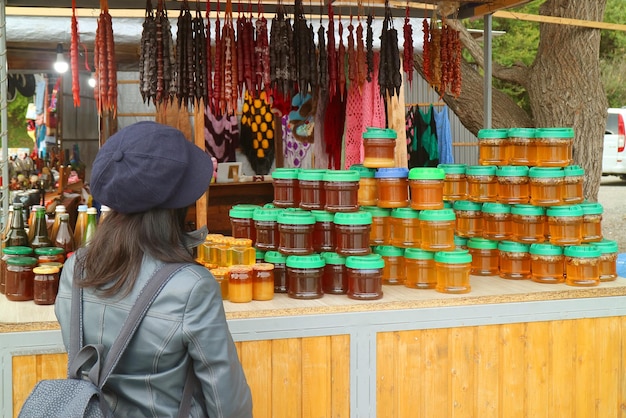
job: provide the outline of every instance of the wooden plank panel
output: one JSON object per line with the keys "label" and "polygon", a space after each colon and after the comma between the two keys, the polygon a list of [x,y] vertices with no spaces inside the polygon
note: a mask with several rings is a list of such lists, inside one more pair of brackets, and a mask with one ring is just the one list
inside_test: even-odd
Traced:
{"label": "wooden plank panel", "polygon": [[448,329],[431,329],[423,331],[423,354],[424,364],[423,368],[424,384],[424,404],[423,417],[441,417],[450,415],[448,385],[449,387],[449,371],[450,369],[448,355]]}
{"label": "wooden plank panel", "polygon": [[557,411],[564,417],[571,417],[575,416],[574,405],[574,394],[572,388],[575,377],[575,366],[576,348],[574,344],[575,341],[576,329],[575,321],[568,320],[550,322],[550,339],[551,343],[549,373],[550,380],[549,385],[551,389],[549,393],[549,411]]}
{"label": "wooden plank panel", "polygon": [[574,343],[576,348],[575,369],[575,382],[573,387],[574,395],[574,407],[576,417],[585,418],[595,416],[595,405],[599,398],[598,389],[596,382],[595,368],[597,356],[594,326],[596,319],[588,318],[576,320],[576,331]]}
{"label": "wooden plank panel", "polygon": [[475,342],[477,354],[476,357],[476,412],[473,416],[485,418],[496,418],[501,416],[499,409],[500,401],[499,392],[500,388],[499,373],[506,369],[499,359],[500,330],[500,326],[490,326],[476,327],[476,333]]}
{"label": "wooden plank panel", "polygon": [[424,383],[421,371],[423,366],[422,351],[421,347],[424,344],[422,336],[424,331],[407,331],[399,333],[398,350],[398,360],[399,364],[398,373],[398,417],[421,416],[420,408],[424,401],[423,394],[423,387]]}
{"label": "wooden plank panel", "polygon": [[598,387],[599,398],[596,413],[598,417],[606,417],[615,415],[614,411],[618,410],[620,402],[620,377],[625,374],[622,372],[620,358],[624,344],[621,339],[620,324],[624,319],[619,317],[599,318],[593,325],[597,331],[595,342],[595,348],[597,359],[597,364],[596,383],[593,384]]}
{"label": "wooden plank panel", "polygon": [[396,389],[398,377],[396,373],[398,368],[397,351],[398,332],[386,332],[377,334],[376,364],[377,370],[377,395],[376,399],[377,417],[383,418],[386,417],[398,417],[397,406],[397,393]]}
{"label": "wooden plank panel", "polygon": [[331,383],[330,374],[331,355],[330,346],[330,337],[311,337],[302,339],[302,414],[303,418],[326,417],[330,416]]}
{"label": "wooden plank panel", "polygon": [[63,353],[59,353],[57,354],[42,354],[36,356],[37,364],[37,374],[38,380],[47,379],[58,379],[67,377],[67,354]]}
{"label": "wooden plank panel", "polygon": [[24,402],[30,392],[38,380],[37,373],[37,355],[29,355],[27,356],[16,356],[12,358],[13,374],[13,415],[16,417]]}
{"label": "wooden plank panel", "polygon": [[290,339],[281,339],[272,341],[272,365],[273,371],[272,376],[271,395],[274,400],[272,411],[272,417],[277,418],[299,418],[303,415],[301,407],[302,403],[302,372],[301,339],[292,338]]}
{"label": "wooden plank panel", "polygon": [[451,396],[449,402],[451,409],[450,417],[466,417],[473,416],[474,412],[474,397],[473,392],[475,389],[474,380],[475,362],[474,339],[474,329],[471,327],[462,327],[449,329],[450,375],[450,392]]}
{"label": "wooden plank panel", "polygon": [[524,416],[525,377],[525,369],[526,365],[525,354],[525,350],[526,336],[525,332],[526,324],[508,324],[502,326],[500,335],[501,351],[501,364],[506,365],[501,374],[501,403],[502,407],[501,411],[507,416],[512,417],[520,417]]}
{"label": "wooden plank panel", "polygon": [[539,418],[543,417],[547,418],[551,415],[548,409],[548,396],[549,392],[552,388],[548,385],[548,366],[550,357],[549,353],[550,339],[550,327],[549,322],[539,322],[527,324],[526,359],[526,411],[527,415],[535,418]]}
{"label": "wooden plank panel", "polygon": [[338,335],[331,337],[331,377],[332,381],[331,404],[331,417],[336,418],[348,418],[350,415],[350,335]]}
{"label": "wooden plank panel", "polygon": [[235,343],[239,349],[239,356],[249,385],[251,390],[253,402],[253,415],[261,417],[264,416],[270,417],[272,413],[272,404],[274,400],[272,393],[268,388],[272,388],[272,343],[268,340],[262,341],[252,341],[239,343]]}

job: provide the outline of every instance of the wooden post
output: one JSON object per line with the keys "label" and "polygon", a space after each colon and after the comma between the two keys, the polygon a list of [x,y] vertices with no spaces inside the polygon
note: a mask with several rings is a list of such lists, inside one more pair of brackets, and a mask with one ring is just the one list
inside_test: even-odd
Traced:
{"label": "wooden post", "polygon": [[[204,125],[204,103],[201,98],[200,101],[195,103],[194,110],[194,143],[203,150],[205,150]],[[199,228],[207,224],[208,201],[209,193],[209,188],[196,202],[196,228]]]}

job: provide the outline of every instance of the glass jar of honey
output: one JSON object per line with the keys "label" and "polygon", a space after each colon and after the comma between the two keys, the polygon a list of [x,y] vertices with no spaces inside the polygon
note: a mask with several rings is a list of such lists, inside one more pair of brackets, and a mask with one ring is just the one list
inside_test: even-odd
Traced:
{"label": "glass jar of honey", "polygon": [[327,251],[335,251],[336,246],[335,241],[335,227],[333,222],[335,214],[326,211],[314,210],[310,212],[315,217],[315,222],[313,230],[313,247],[314,251],[319,253]]}
{"label": "glass jar of honey", "polygon": [[314,253],[313,244],[313,231],[315,223],[315,218],[309,211],[285,210],[278,215],[277,219],[279,234],[279,252],[285,255],[305,255]]}
{"label": "glass jar of honey", "polygon": [[232,242],[228,251],[228,265],[253,265],[256,261],[256,251],[254,247],[252,247],[252,240],[245,238],[235,238]]}
{"label": "glass jar of honey", "polygon": [[265,258],[265,255],[266,251],[258,248],[255,248],[255,263],[263,263]]}
{"label": "glass jar of honey", "polygon": [[564,172],[564,178],[562,199],[565,204],[581,204],[584,200],[583,190],[584,176],[584,169],[577,165],[571,165],[563,168]]}
{"label": "glass jar of honey", "polygon": [[433,251],[449,251],[455,249],[454,236],[454,230],[456,222],[456,218],[453,209],[442,209],[438,210],[424,210],[419,213],[419,218],[421,233],[421,239],[420,248],[424,250]]}
{"label": "glass jar of honey", "polygon": [[382,128],[370,127],[366,127],[366,131],[362,135],[363,143],[363,149],[364,153],[363,166],[370,168],[387,168],[394,167],[395,163],[395,148],[397,135],[395,130]]}
{"label": "glass jar of honey", "polygon": [[578,245],[582,242],[583,208],[579,205],[569,205],[552,207],[547,209],[546,214],[549,225],[549,242],[555,245]]}
{"label": "glass jar of honey", "polygon": [[421,230],[419,220],[419,211],[414,210],[409,207],[404,208],[398,208],[392,209],[389,221],[389,232],[390,240],[389,244],[393,246],[405,248],[414,247],[419,247],[421,243]]}
{"label": "glass jar of honey", "polygon": [[33,269],[34,277],[33,299],[35,304],[40,305],[50,305],[55,303],[59,285],[59,269],[55,267],[38,266]]}
{"label": "glass jar of honey", "polygon": [[254,245],[256,241],[256,231],[253,218],[254,211],[260,207],[258,205],[246,204],[236,204],[229,211],[230,222],[231,224],[232,237],[237,238],[244,238],[251,239]]}
{"label": "glass jar of honey", "polygon": [[454,201],[453,207],[456,217],[455,230],[455,234],[459,236],[469,238],[478,236],[482,237],[483,229],[482,203],[468,201],[465,200]]}
{"label": "glass jar of honey", "polygon": [[468,166],[466,170],[466,175],[468,186],[468,200],[476,202],[496,202],[497,198],[497,190],[496,167],[497,166],[492,165],[488,166]]}
{"label": "glass jar of honey", "polygon": [[471,292],[470,275],[472,257],[467,250],[455,250],[453,251],[441,251],[434,254],[437,282],[435,289],[439,293],[461,294]]}
{"label": "glass jar of honey", "polygon": [[364,211],[357,212],[335,213],[333,222],[335,226],[336,237],[335,241],[336,245],[335,251],[342,256],[359,255],[365,255],[371,252],[369,237],[370,237],[372,218],[371,213]]}
{"label": "glass jar of honey", "polygon": [[20,256],[10,258],[6,260],[6,275],[5,294],[7,299],[11,301],[24,301],[33,300],[34,296],[34,274],[33,270],[37,264],[37,259],[33,257],[24,257]]}
{"label": "glass jar of honey", "polygon": [[510,240],[512,236],[511,206],[503,203],[485,202],[482,207],[483,225],[483,237],[487,239],[500,241],[505,240]]}
{"label": "glass jar of honey", "polygon": [[272,175],[274,195],[273,203],[275,207],[282,208],[292,208],[299,207],[300,197],[300,192],[298,180],[299,169],[295,168],[277,168],[273,170]]}
{"label": "glass jar of honey", "polygon": [[253,267],[250,265],[233,265],[229,267],[228,276],[228,298],[231,302],[238,303],[246,303],[252,301],[253,291]]}
{"label": "glass jar of honey", "polygon": [[545,241],[545,210],[543,207],[526,204],[518,204],[511,206],[511,221],[512,233],[511,240],[524,243],[540,243]]}
{"label": "glass jar of honey", "polygon": [[467,244],[469,239],[465,237],[460,237],[455,234],[454,239],[455,249],[460,250],[468,250]]}
{"label": "glass jar of honey", "polygon": [[323,252],[321,255],[325,262],[322,281],[322,289],[324,294],[346,294],[348,287],[348,281],[346,269],[345,267],[346,257],[340,255],[334,252]]}
{"label": "glass jar of honey", "polygon": [[298,183],[300,194],[299,208],[306,210],[323,210],[325,203],[325,193],[323,185],[323,177],[326,171],[325,169],[300,169],[298,173]]}
{"label": "glass jar of honey", "polygon": [[519,243],[511,241],[501,241],[498,245],[498,249],[500,258],[499,263],[499,275],[501,278],[514,280],[527,279],[531,279],[531,262],[528,244]]}
{"label": "glass jar of honey", "polygon": [[230,268],[226,267],[218,267],[216,268],[210,269],[211,274],[212,274],[216,281],[220,285],[221,296],[224,301],[228,300],[229,280],[228,273]]}
{"label": "glass jar of honey", "polygon": [[579,205],[583,209],[582,243],[589,243],[601,241],[603,237],[601,223],[602,221],[603,207],[600,203],[592,202],[586,202]]}
{"label": "glass jar of honey", "polygon": [[532,166],[536,165],[535,128],[510,128],[508,131],[508,164],[514,166]]}
{"label": "glass jar of honey", "polygon": [[554,206],[563,204],[563,191],[564,173],[563,169],[550,167],[530,167],[529,172],[530,198],[529,202],[534,205],[539,206]]}
{"label": "glass jar of honey", "polygon": [[479,165],[508,165],[508,129],[480,129],[477,134],[479,149]]}
{"label": "glass jar of honey", "polygon": [[481,276],[485,276],[498,275],[499,271],[499,262],[498,241],[490,240],[478,237],[469,238],[467,245],[469,253],[472,257],[470,274]]}
{"label": "glass jar of honey", "polygon": [[322,281],[325,262],[319,254],[313,254],[311,255],[291,255],[287,257],[286,264],[288,296],[297,299],[315,299],[323,297]]}
{"label": "glass jar of honey", "polygon": [[410,207],[416,210],[444,209],[443,192],[445,173],[443,169],[432,167],[415,167],[410,170],[408,176],[410,195]]}
{"label": "glass jar of honey", "polygon": [[405,286],[409,288],[420,289],[435,289],[437,282],[437,277],[434,258],[434,252],[424,250],[417,248],[406,248],[404,254],[405,276]]}
{"label": "glass jar of honey", "polygon": [[594,245],[587,244],[583,245],[574,245],[565,247],[564,252],[565,258],[566,278],[565,283],[571,286],[590,287],[599,285],[600,281],[600,263],[601,251]]}
{"label": "glass jar of honey", "polygon": [[358,194],[360,175],[358,171],[352,170],[327,170],[323,177],[324,183],[324,189],[326,194],[324,210],[331,212],[350,212],[357,211],[359,207],[358,200]]}
{"label": "glass jar of honey", "polygon": [[562,247],[546,243],[535,243],[530,245],[529,251],[531,260],[531,280],[540,283],[561,283],[565,281],[564,270],[564,260]]}
{"label": "glass jar of honey", "polygon": [[274,296],[274,265],[270,263],[255,263],[252,267],[252,300],[263,301],[272,300]]}
{"label": "glass jar of honey", "polygon": [[375,176],[376,169],[368,168],[360,164],[355,164],[350,167],[350,170],[358,171],[360,176],[359,185],[357,196],[359,206],[376,206],[378,198],[377,183]]}
{"label": "glass jar of honey", "polygon": [[363,300],[374,300],[383,298],[382,283],[382,272],[384,265],[384,261],[380,255],[376,254],[370,254],[362,256],[350,256],[346,258],[346,268],[348,279],[348,287],[347,296],[352,299]]}
{"label": "glass jar of honey", "polygon": [[277,218],[282,209],[278,208],[257,208],[253,213],[253,221],[256,234],[255,248],[262,250],[267,251],[277,250],[278,248],[280,236],[278,229]]}
{"label": "glass jar of honey", "polygon": [[29,256],[33,254],[32,248],[24,246],[13,246],[11,247],[5,247],[2,251],[3,255],[0,261],[0,293],[5,294],[6,282],[6,260],[13,257],[20,257]]}
{"label": "glass jar of honey", "polygon": [[390,221],[391,209],[384,208],[380,208],[376,206],[362,206],[361,210],[371,213],[372,218],[372,222],[370,236],[370,245],[390,245],[391,241],[390,232]]}
{"label": "glass jar of honey", "polygon": [[384,168],[378,169],[375,175],[377,183],[378,197],[377,206],[385,208],[392,208],[405,207],[409,206],[409,194],[408,175],[409,169],[399,167],[397,168]]}
{"label": "glass jar of honey", "polygon": [[64,263],[65,260],[64,249],[59,247],[42,247],[34,249],[34,252],[38,259],[39,264],[50,262],[57,262]]}
{"label": "glass jar of honey", "polygon": [[537,128],[535,132],[536,156],[536,165],[540,167],[564,167],[570,164],[572,160],[572,154],[574,134],[573,128],[567,127],[558,127],[556,128]]}
{"label": "glass jar of honey", "polygon": [[374,249],[374,253],[380,255],[385,263],[382,272],[382,283],[388,285],[399,285],[404,284],[406,276],[404,257],[404,249],[402,248],[391,246],[376,246]]}
{"label": "glass jar of honey", "polygon": [[604,239],[598,242],[594,242],[593,245],[600,250],[601,254],[599,260],[599,277],[601,282],[613,281],[618,277],[617,270],[618,245],[616,241]]}
{"label": "glass jar of honey", "polygon": [[501,166],[496,169],[497,189],[497,202],[501,203],[510,204],[528,203],[529,199],[529,188],[528,167],[524,166]]}
{"label": "glass jar of honey", "polygon": [[443,191],[443,199],[446,201],[455,201],[467,199],[467,193],[466,164],[440,164],[436,167],[443,169],[445,173]]}
{"label": "glass jar of honey", "polygon": [[286,256],[277,251],[269,251],[265,253],[265,262],[270,263],[274,265],[274,293],[287,293],[288,289],[287,288],[286,263]]}

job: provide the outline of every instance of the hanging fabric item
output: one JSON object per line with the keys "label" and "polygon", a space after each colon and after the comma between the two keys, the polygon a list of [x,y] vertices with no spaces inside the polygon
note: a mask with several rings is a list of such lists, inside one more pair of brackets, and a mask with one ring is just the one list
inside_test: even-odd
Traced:
{"label": "hanging fabric item", "polygon": [[297,93],[292,99],[292,110],[289,114],[288,122],[289,122],[291,131],[294,137],[302,142],[312,143],[315,124],[315,120],[316,104],[311,94]]}
{"label": "hanging fabric item", "polygon": [[414,128],[412,133],[411,142],[409,146],[409,168],[418,167],[432,167],[437,166],[439,160],[435,121],[433,116],[434,110],[431,104],[425,114],[419,109],[415,109],[413,113],[413,124]]}
{"label": "hanging fabric item", "polygon": [[450,164],[454,163],[454,158],[452,144],[452,137],[450,125],[448,107],[444,106],[440,111],[434,111],[434,119],[436,127],[436,132],[438,144],[439,159],[439,163],[444,164]]}
{"label": "hanging fabric item", "polygon": [[236,161],[236,149],[239,145],[239,130],[237,117],[230,115],[213,115],[207,106],[204,117],[204,134],[206,151],[211,155],[216,158],[217,162],[232,162]]}
{"label": "hanging fabric item", "polygon": [[346,113],[346,101],[342,101],[338,93],[329,98],[324,121],[324,139],[326,146],[326,151],[329,156],[329,160],[328,169],[341,169],[342,140],[344,131]]}
{"label": "hanging fabric item", "polygon": [[327,104],[328,102],[328,91],[320,88],[318,90],[317,106],[315,116],[314,142],[313,150],[314,156],[315,154],[314,168],[328,168],[329,160],[324,139],[324,122]]}
{"label": "hanging fabric item", "polygon": [[240,143],[241,149],[248,159],[252,168],[257,175],[262,175],[269,174],[274,158],[274,116],[266,95],[264,91],[256,99],[246,92],[242,109]]}
{"label": "hanging fabric item", "polygon": [[282,121],[284,164],[285,167],[296,168],[312,168],[312,154],[308,151],[312,148],[312,144],[302,142],[294,138],[290,126],[288,119],[288,116],[283,116]]}
{"label": "hanging fabric item", "polygon": [[406,122],[405,112],[406,110],[404,96],[404,84],[402,83],[399,88],[398,95],[388,96],[386,101],[387,121],[387,128],[394,130],[397,135],[396,140],[396,144],[394,152],[394,161],[396,167],[407,167],[408,163],[408,159],[406,143],[407,143],[405,130]]}

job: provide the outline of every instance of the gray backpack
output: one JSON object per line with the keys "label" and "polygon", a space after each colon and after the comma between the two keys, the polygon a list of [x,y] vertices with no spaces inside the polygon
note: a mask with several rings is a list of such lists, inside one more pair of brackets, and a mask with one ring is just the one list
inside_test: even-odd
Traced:
{"label": "gray backpack", "polygon": [[[70,346],[68,352],[68,379],[42,380],[36,385],[26,400],[18,416],[20,418],[78,418],[82,417],[99,418],[110,418],[112,414],[102,395],[102,389],[114,369],[151,304],[171,277],[187,264],[177,263],[175,264],[166,264],[156,271],[141,291],[122,328],[119,335],[112,345],[107,356],[103,356],[104,346],[97,344],[83,345],[82,288],[73,285],[72,296],[70,333]],[[190,365],[183,393],[178,417],[189,417],[195,376]],[[89,372],[84,375],[83,368]]]}

